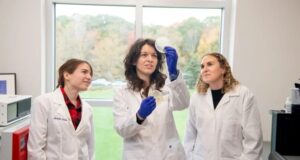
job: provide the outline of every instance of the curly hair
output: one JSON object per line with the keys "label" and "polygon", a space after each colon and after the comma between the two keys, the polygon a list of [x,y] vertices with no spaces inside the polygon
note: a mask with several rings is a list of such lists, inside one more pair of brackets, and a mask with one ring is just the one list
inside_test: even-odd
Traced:
{"label": "curly hair", "polygon": [[[218,61],[220,65],[220,67],[224,69],[225,70],[225,74],[222,76],[224,77],[223,82],[224,80],[223,84],[224,84],[222,89],[223,93],[225,93],[233,89],[234,89],[235,86],[239,84],[239,83],[233,76],[232,71],[231,73],[231,68],[228,62],[224,56],[222,54],[218,53],[208,53],[203,56],[202,59],[207,56],[211,56],[216,58]],[[203,81],[202,82],[201,73],[200,75],[196,86],[198,93],[205,93],[209,87],[209,84],[208,84]]]}
{"label": "curly hair", "polygon": [[56,87],[58,88],[59,87],[64,87],[65,83],[64,75],[62,75],[66,72],[70,74],[72,74],[77,68],[80,64],[86,63],[90,68],[91,72],[91,76],[93,76],[93,71],[92,67],[89,62],[86,62],[88,61],[72,58],[74,59],[70,59],[66,61],[63,65],[61,65],[58,71],[58,82]]}
{"label": "curly hair", "polygon": [[157,54],[157,56],[158,62],[155,70],[152,74],[150,78],[150,85],[155,83],[155,87],[158,91],[159,90],[164,86],[167,76],[161,72],[163,68],[164,58],[164,54],[158,51],[155,47],[155,41],[151,39],[139,39],[135,41],[135,42],[130,48],[128,53],[124,59],[125,72],[125,76],[128,82],[129,86],[129,88],[135,91],[139,91],[143,88],[145,81],[138,77],[136,69],[136,65],[135,65],[139,58],[141,53],[142,47],[147,44],[148,45],[154,48]]}

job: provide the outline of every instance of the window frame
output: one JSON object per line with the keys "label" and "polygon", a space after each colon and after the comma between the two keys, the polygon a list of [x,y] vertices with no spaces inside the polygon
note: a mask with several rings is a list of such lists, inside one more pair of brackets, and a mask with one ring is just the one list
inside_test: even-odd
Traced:
{"label": "window frame", "polygon": [[[230,0],[179,0],[175,1],[169,0],[159,0],[161,1],[153,0],[121,0],[117,1],[105,0],[47,0],[45,5],[46,7],[45,12],[46,20],[45,24],[46,36],[46,55],[47,56],[43,57],[44,61],[46,82],[45,85],[45,91],[50,92],[54,90],[55,86],[55,74],[56,70],[55,65],[55,3],[66,4],[80,4],[97,5],[120,6],[131,6],[136,7],[136,16],[135,14],[136,22],[135,31],[136,35],[136,39],[142,37],[142,27],[143,7],[156,7],[179,8],[201,8],[218,9],[222,9],[222,16],[221,41],[221,53],[228,57],[230,52],[230,44],[234,40],[230,37],[232,30],[230,30],[231,26],[231,5],[232,5]],[[102,99],[84,99],[88,102],[93,106],[113,106],[112,100]]]}

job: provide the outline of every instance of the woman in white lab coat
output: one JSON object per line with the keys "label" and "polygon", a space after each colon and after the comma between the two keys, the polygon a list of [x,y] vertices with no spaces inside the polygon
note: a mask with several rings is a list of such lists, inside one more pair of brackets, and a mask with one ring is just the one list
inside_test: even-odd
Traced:
{"label": "woman in white lab coat", "polygon": [[191,98],[189,109],[189,113],[184,141],[184,145],[188,159],[191,160],[257,160],[261,159],[263,143],[261,125],[259,113],[255,99],[252,93],[244,86],[240,85],[238,81],[233,76],[229,65],[224,56],[218,53],[212,53],[206,55],[202,58],[200,76],[197,86],[198,92],[194,94]]}
{"label": "woman in white lab coat", "polygon": [[42,95],[36,98],[31,109],[31,120],[29,132],[29,137],[27,149],[28,149],[28,160],[90,160],[94,159],[94,131],[93,124],[92,107],[79,97],[79,92],[87,90],[90,84],[93,73],[91,65],[85,61],[77,59],[70,59],[63,64],[59,69],[59,75],[57,88],[54,92]]}
{"label": "woman in white lab coat", "polygon": [[177,68],[177,61],[178,57],[175,49],[171,47],[165,47],[168,69],[170,80],[165,85],[166,75],[161,72],[163,65],[163,54],[155,49],[154,40],[148,39],[138,39],[131,47],[129,52],[124,60],[125,70],[125,74],[128,84],[117,91],[114,97],[114,106],[113,110],[114,118],[114,125],[118,134],[123,137],[124,142],[123,151],[123,160],[185,160],[185,155],[184,150],[179,138],[176,128],[173,116],[173,111],[185,109],[188,105],[189,101],[189,96],[187,88],[181,74]]}

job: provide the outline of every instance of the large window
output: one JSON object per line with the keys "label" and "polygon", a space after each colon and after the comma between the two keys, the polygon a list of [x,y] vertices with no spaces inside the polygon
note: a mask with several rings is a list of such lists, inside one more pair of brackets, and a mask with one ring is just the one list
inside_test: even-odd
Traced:
{"label": "large window", "polygon": [[[183,0],[175,1],[170,4],[166,0],[156,1],[157,0],[137,1],[123,0],[119,2],[115,2],[103,0],[77,0],[73,4],[68,0],[50,0],[49,6],[48,31],[48,55],[46,60],[48,73],[47,77],[48,91],[53,90],[56,82],[56,75],[58,67],[65,61],[70,58],[77,58],[84,59],[90,62],[94,70],[94,75],[91,88],[86,92],[82,93],[81,97],[86,99],[94,108],[94,114],[96,137],[96,158],[109,160],[112,159],[121,159],[122,151],[122,139],[116,133],[113,128],[112,105],[112,99],[115,88],[119,87],[125,83],[123,64],[124,57],[127,52],[130,45],[138,38],[150,38],[157,39],[164,38],[169,40],[170,45],[176,48],[179,54],[179,67],[183,74],[191,93],[194,91],[194,86],[198,77],[200,58],[203,54],[210,52],[228,52],[226,45],[229,40],[228,33],[228,11],[225,16],[226,11],[227,1],[218,1],[212,0],[204,1],[200,0],[196,1]],[[184,133],[187,110],[174,113],[177,128],[182,139]]]}
{"label": "large window", "polygon": [[57,69],[64,61],[70,58],[80,58],[89,61],[93,67],[95,75],[90,90],[82,94],[82,97],[90,99],[98,99],[106,101],[111,101],[114,88],[121,86],[125,83],[123,62],[122,61],[129,47],[134,41],[138,37],[136,33],[136,27],[140,26],[142,33],[140,37],[157,39],[161,38],[165,38],[169,40],[171,45],[177,49],[179,54],[179,67],[182,71],[190,89],[193,89],[199,73],[199,59],[203,54],[211,52],[219,52],[220,48],[222,24],[222,9],[185,8],[179,7],[174,8],[166,7],[142,7],[141,18],[142,25],[136,25],[136,21],[140,17],[136,17],[136,7],[132,6],[116,6],[65,4],[56,4],[55,7],[55,65]]}
{"label": "large window", "polygon": [[179,51],[179,67],[182,71],[187,84],[190,89],[194,89],[195,83],[197,80],[200,67],[199,64],[201,56],[206,53],[213,52],[220,52],[221,30],[221,25],[222,9],[214,9],[192,8],[179,8],[145,7],[143,10],[143,37],[147,37],[160,40],[161,39],[167,39],[168,43]]}
{"label": "large window", "polygon": [[55,51],[55,66],[57,68],[69,58],[78,58],[86,60],[92,64],[94,75],[91,88],[86,92],[82,94],[82,98],[112,99],[113,87],[118,87],[124,83],[123,68],[122,60],[128,47],[135,39],[135,8],[133,7],[86,5],[55,4],[56,17],[55,20],[55,42],[56,46]]}

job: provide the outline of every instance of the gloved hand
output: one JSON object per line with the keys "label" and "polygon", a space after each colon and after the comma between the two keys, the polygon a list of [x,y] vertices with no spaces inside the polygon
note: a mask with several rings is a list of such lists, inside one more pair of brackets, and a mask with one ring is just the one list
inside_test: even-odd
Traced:
{"label": "gloved hand", "polygon": [[144,119],[152,113],[152,112],[156,107],[156,102],[154,97],[152,96],[150,96],[148,97],[143,100],[137,113],[140,117]]}
{"label": "gloved hand", "polygon": [[166,56],[166,59],[169,73],[171,80],[176,79],[178,74],[177,71],[177,66],[178,56],[176,50],[173,48],[168,46],[167,45],[164,49],[166,53],[165,52]]}

